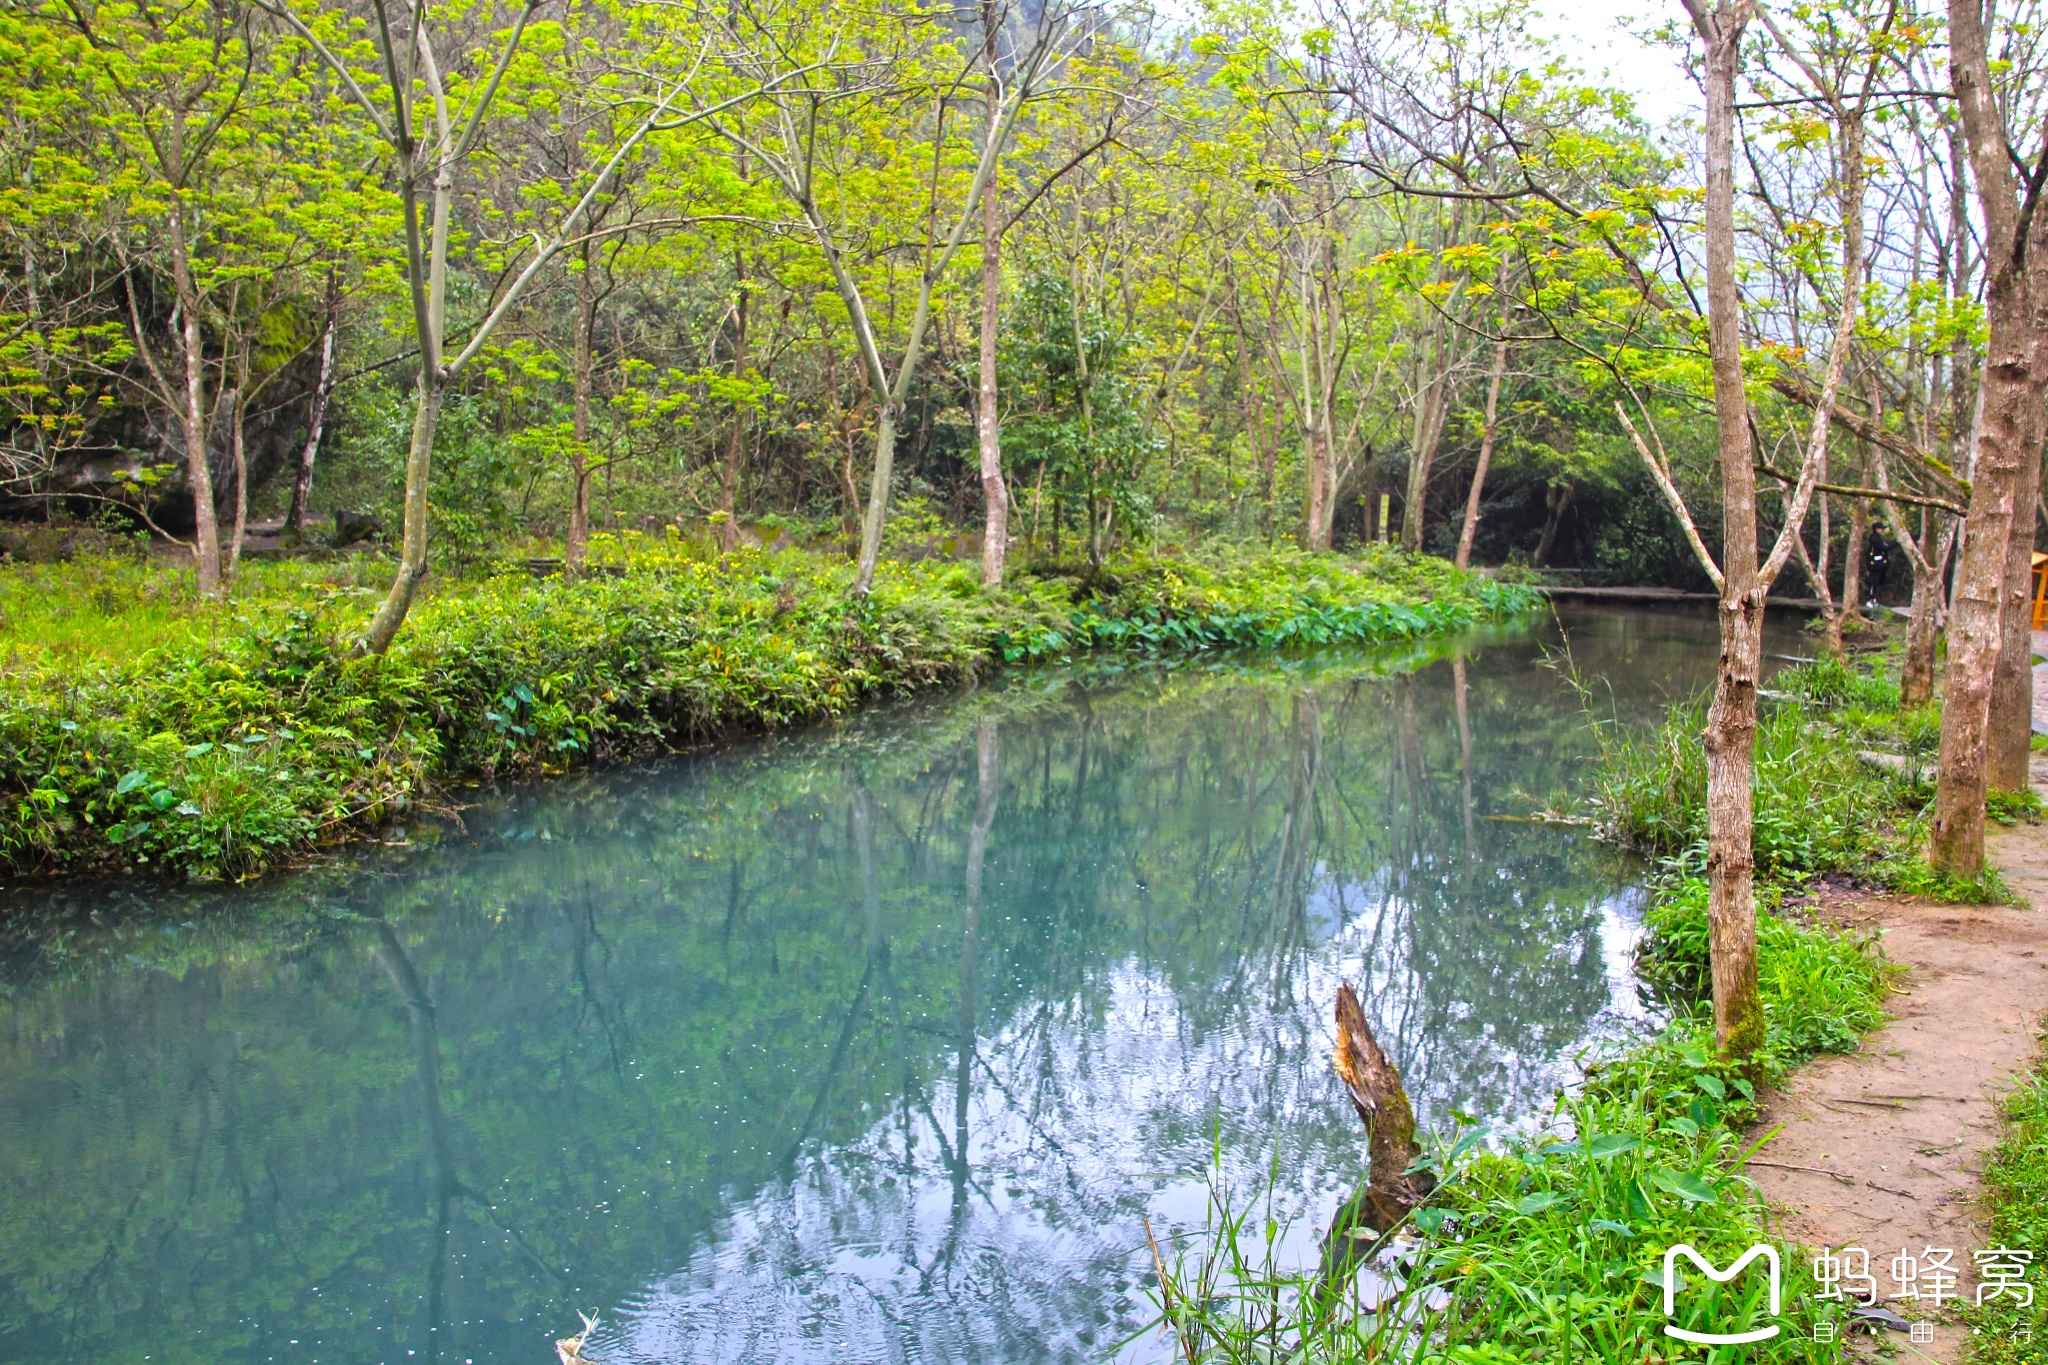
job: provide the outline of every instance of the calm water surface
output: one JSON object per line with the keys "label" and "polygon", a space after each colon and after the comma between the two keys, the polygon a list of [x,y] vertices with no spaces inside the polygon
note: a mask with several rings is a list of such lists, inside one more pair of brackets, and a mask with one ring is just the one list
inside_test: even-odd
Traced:
{"label": "calm water surface", "polygon": [[[1574,831],[1510,820],[1581,781],[1593,743],[1578,697],[1544,661],[1559,632],[1547,621],[1474,638],[1451,657],[1351,654],[1151,672],[1023,675],[981,692],[876,711],[840,728],[480,799],[458,828],[241,892],[80,887],[15,895],[11,905],[66,924],[16,944],[0,987],[0,1361],[542,1363],[582,1309],[602,1315],[590,1354],[601,1362],[1062,1361],[1109,1355],[1148,1316],[1143,1229],[1198,1226],[1213,1178],[1246,1195],[1276,1169],[1278,1212],[1320,1221],[1362,1175],[1363,1137],[1330,1072],[1328,1012],[1339,980],[1356,982],[1428,1125],[1462,1110],[1502,1129],[1539,1120],[1573,1055],[1642,1023],[1628,967],[1637,900],[1627,867]],[[1572,659],[1603,712],[1637,723],[1711,676],[1711,614],[1565,610]]]}

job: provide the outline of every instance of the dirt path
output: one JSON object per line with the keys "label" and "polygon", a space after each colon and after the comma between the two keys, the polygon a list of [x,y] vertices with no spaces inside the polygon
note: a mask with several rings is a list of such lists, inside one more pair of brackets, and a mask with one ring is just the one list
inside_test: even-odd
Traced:
{"label": "dirt path", "polygon": [[[1893,1261],[1902,1249],[1923,1260],[1927,1247],[1951,1249],[1963,1294],[1974,1289],[1970,1252],[1986,1245],[1974,1199],[1981,1159],[1998,1135],[1997,1098],[2012,1076],[2032,1064],[2048,1011],[2048,913],[2029,909],[1940,906],[1876,894],[1828,891],[1820,897],[1819,913],[1838,922],[1882,930],[1885,955],[1908,969],[1889,1005],[1894,1021],[1869,1036],[1855,1055],[1820,1058],[1794,1076],[1788,1091],[1771,1099],[1761,1131],[1781,1130],[1757,1152],[1752,1173],[1789,1239],[1805,1247],[1865,1247],[1881,1295],[1894,1295]],[[2048,909],[2048,824],[1994,831],[1991,857],[2023,900]],[[1933,1343],[1912,1345],[1904,1335],[1888,1334],[1907,1360],[1959,1361],[1965,1328],[1937,1325]],[[1909,1320],[1926,1316],[1924,1299],[1889,1304]],[[2036,786],[2048,777],[2037,759]]]}

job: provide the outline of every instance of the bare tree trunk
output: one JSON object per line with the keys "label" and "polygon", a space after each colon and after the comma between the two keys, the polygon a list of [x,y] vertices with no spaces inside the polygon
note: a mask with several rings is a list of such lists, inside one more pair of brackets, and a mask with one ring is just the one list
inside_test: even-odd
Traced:
{"label": "bare tree trunk", "polygon": [[1751,787],[1766,586],[1759,575],[1754,468],[1742,364],[1734,215],[1735,89],[1742,34],[1752,10],[1734,0],[1687,0],[1687,7],[1705,47],[1706,165],[1704,220],[1707,253],[1708,325],[1723,492],[1723,534],[1720,648],[1716,684],[1703,738],[1707,759],[1709,924],[1716,1041],[1722,1054],[1747,1060],[1764,1041],[1765,1027],[1757,970]]}
{"label": "bare tree trunk", "polygon": [[1305,546],[1312,552],[1327,552],[1331,548],[1336,474],[1333,444],[1335,377],[1332,372],[1336,301],[1332,287],[1336,266],[1336,240],[1327,223],[1334,208],[1326,175],[1317,176],[1315,194],[1316,213],[1304,258],[1303,299],[1303,414],[1307,428],[1308,450]]}
{"label": "bare tree trunk", "polygon": [[[210,466],[204,372],[204,343],[199,292],[191,270],[182,199],[172,196],[167,222],[180,324],[183,371],[179,420],[186,448],[186,467],[195,518],[195,554],[199,594],[205,598],[220,598],[224,590],[212,472]],[[173,123],[182,131],[182,118]]]}
{"label": "bare tree trunk", "polygon": [[[1484,487],[1496,441],[1498,400],[1504,377],[1507,352],[1507,342],[1504,335],[1496,343],[1485,403],[1481,445],[1469,493],[1455,559],[1456,568],[1468,569],[1478,523]],[[1506,312],[1504,307],[1502,321],[1505,332]],[[1547,530],[1554,535],[1554,524]]]}
{"label": "bare tree trunk", "polygon": [[1868,536],[1870,521],[1870,506],[1867,498],[1851,499],[1851,521],[1843,559],[1841,605],[1842,613],[1848,620],[1860,623],[1866,620],[1862,613],[1863,597],[1863,569],[1868,550]]}
{"label": "bare tree trunk", "polygon": [[1430,471],[1448,411],[1450,383],[1440,321],[1434,330],[1431,351],[1435,368],[1418,396],[1411,441],[1411,450],[1402,523],[1402,547],[1418,554],[1422,548],[1425,498]]}
{"label": "bare tree trunk", "polygon": [[572,324],[572,439],[570,448],[571,498],[564,547],[564,569],[573,574],[582,568],[589,540],[591,403],[593,383],[596,297],[589,243],[580,246],[581,267],[576,276],[575,313]]}
{"label": "bare tree trunk", "polygon": [[[721,548],[728,553],[738,548],[737,495],[744,449],[746,411],[735,404],[722,469],[720,491],[720,509],[724,516],[720,529]],[[739,285],[734,314],[734,349],[733,372],[735,380],[744,378],[748,337],[748,291],[742,259],[739,275]]]}
{"label": "bare tree trunk", "polygon": [[874,460],[867,503],[862,515],[860,546],[853,589],[855,593],[864,595],[871,585],[878,565],[892,478],[899,406],[886,391],[878,408],[874,446]]}
{"label": "bare tree trunk", "polygon": [[[1816,500],[1819,508],[1819,559],[1817,564],[1808,555],[1802,531],[1796,532],[1795,551],[1815,597],[1819,601],[1824,628],[1823,645],[1830,657],[1840,659],[1843,652],[1842,633],[1843,609],[1834,596],[1829,579],[1828,552],[1831,536],[1827,494],[1821,493]],[[1827,473],[1824,463],[1819,476],[1825,480]],[[1785,490],[1789,499],[1791,490]]]}
{"label": "bare tree trunk", "polygon": [[[979,341],[979,381],[976,422],[980,475],[984,498],[984,529],[982,549],[982,583],[990,589],[1002,587],[1007,552],[1009,496],[1002,471],[997,368],[1002,234],[1001,198],[998,178],[992,175],[982,203],[981,311]],[[1001,9],[995,0],[984,0],[982,10],[984,61],[988,77],[986,138],[999,138],[1001,103],[997,67]]]}
{"label": "bare tree trunk", "polygon": [[309,503],[313,473],[322,437],[326,412],[335,382],[340,296],[338,272],[330,270],[327,283],[326,319],[321,342],[320,365],[314,390],[307,434],[298,459],[286,523],[288,530],[303,535]]}
{"label": "bare tree trunk", "polygon": [[407,454],[405,496],[399,566],[392,585],[366,633],[365,645],[370,653],[385,653],[404,621],[419,585],[427,575],[427,496],[433,441],[446,392],[431,363],[424,363],[417,382],[415,421]]}
{"label": "bare tree trunk", "polygon": [[232,471],[235,484],[235,494],[230,539],[223,567],[223,583],[231,583],[238,566],[246,535],[248,496],[248,473],[245,437],[247,401],[249,392],[249,371],[247,350],[244,346],[238,366],[237,388],[231,398],[229,439]]}
{"label": "bare tree trunk", "polygon": [[1992,81],[1982,8],[1972,0],[1950,0],[1951,78],[1968,147],[1984,230],[1985,304],[1988,338],[1981,372],[1969,506],[1949,625],[1938,784],[1929,857],[1937,869],[1968,878],[1984,867],[1984,819],[1990,755],[1992,694],[2005,623],[2004,598],[2017,521],[2032,521],[2033,499],[2020,500],[2036,479],[2044,382],[2043,338],[2032,317],[2038,287],[2029,266],[2031,223],[2022,219],[2005,120]]}
{"label": "bare tree trunk", "polygon": [[2030,785],[2033,701],[2032,642],[2032,558],[2036,537],[2036,503],[2039,494],[2042,412],[2038,403],[2030,412],[2031,428],[2023,437],[2023,450],[2033,452],[2022,461],[2014,508],[2001,610],[2001,644],[1995,668],[1990,721],[1987,781],[1990,788],[2024,792]]}
{"label": "bare tree trunk", "polygon": [[1570,483],[1551,485],[1546,494],[1546,521],[1531,561],[1534,568],[1545,567],[1564,513],[1568,508],[1573,495],[1573,488]]}
{"label": "bare tree trunk", "polygon": [[1913,585],[1905,653],[1902,665],[1901,684],[1901,705],[1905,708],[1924,706],[1933,700],[1933,662],[1938,632],[1936,623],[1944,576],[1938,569],[1933,572],[1916,574]]}
{"label": "bare tree trunk", "polygon": [[1330,547],[1330,535],[1333,470],[1330,413],[1325,399],[1329,390],[1324,379],[1322,324],[1319,306],[1305,280],[1304,297],[1305,308],[1302,360],[1303,407],[1308,449],[1304,547],[1312,552],[1327,552]]}

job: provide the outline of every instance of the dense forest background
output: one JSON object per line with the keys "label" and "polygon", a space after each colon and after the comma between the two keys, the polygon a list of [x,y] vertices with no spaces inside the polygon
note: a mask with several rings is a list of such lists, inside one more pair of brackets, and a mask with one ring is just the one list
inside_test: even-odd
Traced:
{"label": "dense forest background", "polygon": [[[1697,128],[1656,129],[1530,34],[1524,3],[1209,4],[1173,19],[1133,6],[742,3],[714,10],[592,1],[445,6],[10,1],[0,8],[0,323],[6,512],[148,525],[205,551],[197,523],[216,519],[226,577],[252,526],[281,519],[330,540],[400,525],[426,346],[443,360],[427,511],[436,567],[458,567],[540,536],[561,540],[572,565],[592,531],[676,527],[725,539],[857,544],[870,509],[890,545],[974,556],[994,500],[1013,546],[1056,561],[1208,537],[1327,546],[1387,538],[1450,557],[1581,570],[1601,581],[1709,587],[1645,453],[1652,444],[1710,545],[1720,541],[1699,270]],[[1936,17],[1860,2],[1778,14],[1750,34],[1741,129],[1745,325],[1760,451],[1796,470],[1828,346],[1840,326],[1845,266],[1861,305],[1836,407],[1835,487],[1920,486],[1938,505],[1968,421],[1981,332],[1977,235],[1955,189],[1963,174]],[[1910,588],[1902,535],[1935,552],[1930,510],[1821,491],[1799,557],[1845,601]],[[2033,39],[2023,23],[2001,33],[2014,100],[2026,101]],[[1764,535],[1783,504],[1765,481]]]}

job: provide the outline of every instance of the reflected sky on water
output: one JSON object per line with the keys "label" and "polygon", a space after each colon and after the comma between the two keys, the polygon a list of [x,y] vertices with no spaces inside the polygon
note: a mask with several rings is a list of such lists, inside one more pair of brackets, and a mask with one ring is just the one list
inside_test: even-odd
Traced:
{"label": "reflected sky on water", "polygon": [[[13,897],[41,925],[6,960],[0,1022],[0,1361],[544,1361],[581,1310],[599,1312],[596,1361],[1039,1361],[1107,1355],[1149,1316],[1144,1220],[1168,1238],[1201,1223],[1213,1181],[1302,1222],[1291,1251],[1313,1255],[1313,1228],[1363,1175],[1363,1137],[1329,1070],[1329,1008],[1339,980],[1354,981],[1427,1126],[1465,1113],[1503,1130],[1540,1121],[1575,1055],[1626,1036],[1646,1018],[1628,970],[1639,904],[1628,864],[1571,829],[1516,820],[1582,783],[1594,745],[1579,696],[1559,677],[1556,624],[1542,619],[1435,654],[1332,653],[1281,661],[1013,676],[978,692],[885,708],[835,728],[521,790],[478,793],[457,826],[237,892],[67,886]],[[1712,614],[1564,610],[1573,662],[1601,714],[1640,724],[1711,676]],[[1122,1354],[1156,1358],[1152,1336]]]}

